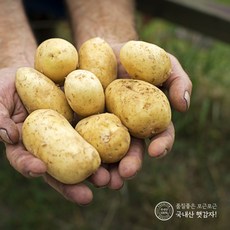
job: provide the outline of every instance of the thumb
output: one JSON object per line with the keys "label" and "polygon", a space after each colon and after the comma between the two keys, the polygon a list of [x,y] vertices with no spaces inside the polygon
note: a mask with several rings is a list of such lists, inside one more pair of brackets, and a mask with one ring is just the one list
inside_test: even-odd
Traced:
{"label": "thumb", "polygon": [[168,79],[165,83],[166,88],[168,88],[170,101],[175,109],[181,112],[184,112],[188,110],[190,105],[190,99],[192,91],[192,83],[189,77],[178,61],[177,58],[172,55],[169,54],[170,56],[171,61],[172,65],[172,72],[169,78]]}
{"label": "thumb", "polygon": [[14,144],[18,142],[19,140],[19,132],[17,126],[13,120],[10,117],[8,110],[1,104],[0,105],[0,141],[2,141],[9,144]]}

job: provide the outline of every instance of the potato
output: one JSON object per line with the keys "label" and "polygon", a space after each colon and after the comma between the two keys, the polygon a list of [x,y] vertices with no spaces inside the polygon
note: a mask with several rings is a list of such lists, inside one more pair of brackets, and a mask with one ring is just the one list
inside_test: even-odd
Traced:
{"label": "potato", "polygon": [[65,78],[69,73],[77,68],[78,64],[78,53],[75,47],[69,42],[63,39],[59,38],[52,38],[46,40],[40,44],[37,48],[35,55],[35,61],[34,65],[35,69],[39,71],[48,77],[53,81],[58,84],[62,84],[63,83]]}
{"label": "potato", "polygon": [[54,110],[46,109],[41,109],[35,111],[29,115],[23,123],[22,132],[22,137],[23,143],[26,149],[35,156],[47,164],[47,172],[59,181],[66,184],[73,184],[81,182],[97,170],[101,163],[100,157],[96,149],[82,138],[63,116]]}
{"label": "potato", "polygon": [[121,48],[120,53],[120,61],[123,66],[130,76],[132,78],[146,81],[154,85],[158,86],[167,80],[172,70],[171,62],[169,57],[165,50],[158,46],[153,44],[141,41],[129,41]]}
{"label": "potato", "polygon": [[112,49],[108,43],[102,39],[98,37],[97,37],[90,39],[83,43],[80,48],[79,51],[79,68],[82,69],[88,70],[95,74],[97,76],[101,83],[104,89],[106,88],[109,83],[116,79],[117,75],[117,63],[115,55]]}
{"label": "potato", "polygon": [[114,163],[122,159],[128,151],[130,143],[130,135],[126,127],[122,124],[120,120],[116,115],[109,113],[102,113],[104,114],[93,115],[89,117],[85,118],[78,122],[75,128],[82,137],[88,142],[96,148],[100,155],[102,162],[107,163]]}
{"label": "potato", "polygon": [[132,135],[139,138],[147,138],[161,132],[167,128],[171,120],[171,110],[169,102],[166,96],[160,89],[153,85],[147,82],[141,80],[127,79],[117,79],[111,83],[106,89],[105,93],[106,101],[106,107],[109,112],[113,113],[119,117],[122,122],[128,129],[131,134]]}
{"label": "potato", "polygon": [[16,78],[15,83],[18,94],[29,114],[35,110],[40,109],[52,109],[58,112],[64,116],[67,120],[71,122],[73,118],[73,112],[71,108],[68,103],[64,93],[57,85],[44,75],[36,70],[30,67],[19,67],[16,73]]}
{"label": "potato", "polygon": [[104,112],[105,102],[105,97],[103,88],[98,78],[94,74],[89,71],[85,70],[79,70],[81,69],[73,71],[67,75],[64,85],[64,89],[67,100],[72,109],[79,115],[83,117],[89,116],[95,114]]}

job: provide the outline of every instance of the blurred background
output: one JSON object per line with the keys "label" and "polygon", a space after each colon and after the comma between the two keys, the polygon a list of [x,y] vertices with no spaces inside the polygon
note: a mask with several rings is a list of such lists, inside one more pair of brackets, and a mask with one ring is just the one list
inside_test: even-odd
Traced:
{"label": "blurred background", "polygon": [[[228,229],[230,210],[230,181],[229,158],[230,146],[229,142],[230,132],[229,120],[230,116],[230,45],[228,44],[161,19],[151,19],[147,20],[138,12],[137,17],[140,39],[157,44],[176,56],[180,61],[193,83],[193,92],[190,109],[187,113],[183,114],[173,111],[173,120],[176,131],[176,137],[174,147],[170,154],[161,159],[151,159],[146,153],[142,170],[135,178],[127,182],[120,191],[92,188],[94,193],[94,199],[93,203],[85,207],[78,206],[69,202],[43,182],[42,178],[34,179],[26,179],[11,167],[5,156],[3,143],[0,144],[0,229],[58,229],[65,230],[80,229],[84,230],[97,229],[104,230],[131,229],[135,230],[168,229]],[[191,218],[185,216],[177,217],[177,207],[183,204],[191,204],[214,205],[216,213],[214,217],[199,218],[195,215]],[[161,201],[170,202],[174,208],[174,215],[169,221],[161,221],[154,215],[154,208]],[[71,41],[68,24],[65,20],[61,20],[54,26],[53,35],[67,39]],[[193,211],[207,211],[197,208]],[[214,30],[216,25],[210,25]]]}

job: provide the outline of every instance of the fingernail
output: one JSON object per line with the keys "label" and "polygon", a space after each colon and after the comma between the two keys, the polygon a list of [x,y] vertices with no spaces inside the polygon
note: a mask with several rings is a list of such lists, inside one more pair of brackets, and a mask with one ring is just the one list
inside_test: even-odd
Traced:
{"label": "fingernail", "polygon": [[95,188],[99,189],[103,189],[107,187],[107,185],[99,186],[101,185],[94,185]]}
{"label": "fingernail", "polygon": [[162,153],[155,157],[156,158],[158,159],[164,157],[168,152],[168,150],[166,148]]}
{"label": "fingernail", "polygon": [[[92,200],[91,202],[85,204],[77,203],[78,205],[82,207],[86,207],[92,204]],[[77,202],[73,200],[69,200],[72,201],[74,203],[75,203]]]}
{"label": "fingernail", "polygon": [[186,110],[188,110],[190,106],[190,95],[188,91],[185,91],[184,96],[184,98],[186,102]]}
{"label": "fingernail", "polygon": [[136,171],[135,174],[131,176],[124,178],[126,180],[130,180],[136,177],[137,173]]}
{"label": "fingernail", "polygon": [[0,131],[0,139],[1,139],[5,142],[10,144],[14,144],[13,143],[10,139],[8,135],[6,130],[1,128]]}
{"label": "fingernail", "polygon": [[40,173],[36,173],[30,172],[28,173],[30,177],[40,177],[44,175],[42,172],[42,174]]}

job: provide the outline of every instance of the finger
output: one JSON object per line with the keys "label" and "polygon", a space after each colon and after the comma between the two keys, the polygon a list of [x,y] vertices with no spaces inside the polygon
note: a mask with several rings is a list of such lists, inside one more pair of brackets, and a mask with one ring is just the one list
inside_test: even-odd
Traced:
{"label": "finger", "polygon": [[82,183],[71,185],[64,184],[54,179],[54,178],[47,174],[44,175],[44,180],[53,188],[62,195],[68,200],[69,200],[80,205],[86,205],[90,203],[92,201],[93,197],[92,191],[86,185]]}
{"label": "finger", "polygon": [[18,142],[19,140],[19,132],[17,127],[15,123],[10,117],[8,112],[4,106],[0,104],[0,140],[6,143],[10,144],[14,144]]}
{"label": "finger", "polygon": [[151,142],[148,147],[148,152],[150,156],[155,157],[162,157],[166,155],[167,153],[171,151],[174,142],[175,136],[175,132],[174,127],[172,122],[167,129],[161,133],[157,135],[151,139]]}
{"label": "finger", "polygon": [[108,188],[115,190],[118,190],[122,188],[124,183],[124,181],[120,174],[119,175],[118,169],[116,163],[115,165],[111,165],[110,170],[110,182],[108,184]]}
{"label": "finger", "polygon": [[45,163],[43,162],[39,159],[33,156],[32,154],[25,150],[23,145],[21,144],[14,145],[6,144],[6,154],[7,158],[12,166],[13,167],[19,172],[23,175],[27,177],[37,177],[43,175],[46,171],[47,169]]}
{"label": "finger", "polygon": [[104,187],[109,183],[110,179],[110,174],[107,169],[103,168],[105,167],[100,166],[98,170],[91,176],[90,175],[89,181],[92,183],[97,187]]}
{"label": "finger", "polygon": [[182,67],[179,62],[173,55],[169,54],[171,60],[172,66],[172,72],[170,76],[166,82],[163,84],[168,88],[169,94],[169,98],[172,105],[175,109],[181,112],[184,112],[188,110],[190,105],[190,99],[192,91],[192,83],[190,79],[187,74]]}
{"label": "finger", "polygon": [[133,178],[141,168],[142,166],[143,157],[145,149],[145,144],[143,140],[132,138],[129,151],[128,152],[124,158],[120,161],[119,166],[119,174],[120,174],[122,178],[127,179]]}

